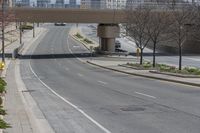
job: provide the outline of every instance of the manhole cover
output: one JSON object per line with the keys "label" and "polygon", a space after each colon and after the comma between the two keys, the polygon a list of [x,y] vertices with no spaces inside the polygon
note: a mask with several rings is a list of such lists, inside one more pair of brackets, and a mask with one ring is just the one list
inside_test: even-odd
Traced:
{"label": "manhole cover", "polygon": [[120,109],[123,111],[145,111],[145,108],[143,107],[136,107],[130,106],[132,107],[124,107]]}

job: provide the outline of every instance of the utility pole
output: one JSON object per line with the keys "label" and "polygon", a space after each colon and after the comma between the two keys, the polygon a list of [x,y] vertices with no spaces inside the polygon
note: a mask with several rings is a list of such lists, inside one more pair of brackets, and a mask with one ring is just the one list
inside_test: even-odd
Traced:
{"label": "utility pole", "polygon": [[5,60],[5,53],[4,49],[5,43],[5,20],[4,22],[5,14],[5,0],[3,0],[2,5],[2,61],[4,64]]}
{"label": "utility pole", "polygon": [[33,21],[33,38],[35,38],[35,25]]}
{"label": "utility pole", "polygon": [[22,28],[21,21],[19,24],[20,24],[19,28],[20,26],[19,30],[20,28],[20,44],[22,44]]}

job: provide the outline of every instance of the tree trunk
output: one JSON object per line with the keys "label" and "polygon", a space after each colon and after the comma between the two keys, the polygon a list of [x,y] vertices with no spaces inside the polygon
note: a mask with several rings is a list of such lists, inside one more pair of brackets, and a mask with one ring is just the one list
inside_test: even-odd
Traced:
{"label": "tree trunk", "polygon": [[155,67],[155,53],[156,47],[156,43],[154,41],[153,48],[153,67]]}
{"label": "tree trunk", "polygon": [[20,26],[20,44],[22,44],[22,26],[21,21],[19,24],[20,24],[19,28]]}
{"label": "tree trunk", "polygon": [[179,70],[182,70],[182,48],[183,47],[179,46]]}
{"label": "tree trunk", "polygon": [[140,49],[141,53],[140,51],[140,65],[144,64],[143,63],[143,49]]}

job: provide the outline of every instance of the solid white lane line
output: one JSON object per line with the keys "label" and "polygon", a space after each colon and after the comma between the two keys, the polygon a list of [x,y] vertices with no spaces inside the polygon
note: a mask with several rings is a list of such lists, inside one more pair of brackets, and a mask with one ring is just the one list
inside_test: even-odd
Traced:
{"label": "solid white lane line", "polygon": [[200,61],[200,59],[196,58],[193,58],[187,57],[185,58],[191,60],[196,61]]}
{"label": "solid white lane line", "polygon": [[81,47],[76,45],[74,46],[73,47],[73,48],[77,48]]}
{"label": "solid white lane line", "polygon": [[77,73],[78,76],[83,77],[83,74],[79,73]]}
{"label": "solid white lane line", "polygon": [[58,97],[65,102],[71,106],[83,115],[92,122],[103,131],[106,133],[111,133],[109,130],[104,127],[99,123],[87,114],[77,106],[73,104],[67,100],[63,97],[61,96],[52,89],[42,81],[34,71],[32,68],[31,64],[30,63],[29,61],[29,65],[30,69],[36,78],[49,90]]}
{"label": "solid white lane line", "polygon": [[104,84],[105,85],[109,83],[105,82],[99,80],[98,82]]}
{"label": "solid white lane line", "polygon": [[141,95],[152,98],[156,99],[156,97],[146,94],[134,91],[136,92],[134,93]]}
{"label": "solid white lane line", "polygon": [[69,38],[69,34],[67,37],[67,44],[68,50],[69,50],[71,54],[73,54],[75,58],[79,60],[80,62],[84,62],[84,61],[75,55],[72,51],[69,46],[69,41],[68,40]]}

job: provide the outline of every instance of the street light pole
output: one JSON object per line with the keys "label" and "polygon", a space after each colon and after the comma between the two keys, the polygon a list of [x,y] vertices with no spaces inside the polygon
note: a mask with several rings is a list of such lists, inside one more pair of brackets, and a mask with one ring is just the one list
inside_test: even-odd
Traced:
{"label": "street light pole", "polygon": [[35,38],[35,24],[33,22],[33,38]]}
{"label": "street light pole", "polygon": [[4,64],[5,60],[5,53],[4,49],[5,41],[5,34],[4,36],[5,32],[5,20],[4,22],[5,14],[5,0],[3,0],[2,5],[2,61]]}
{"label": "street light pole", "polygon": [[19,30],[20,28],[20,44],[22,44],[22,28],[21,21],[19,24],[20,24],[19,28],[20,26]]}

